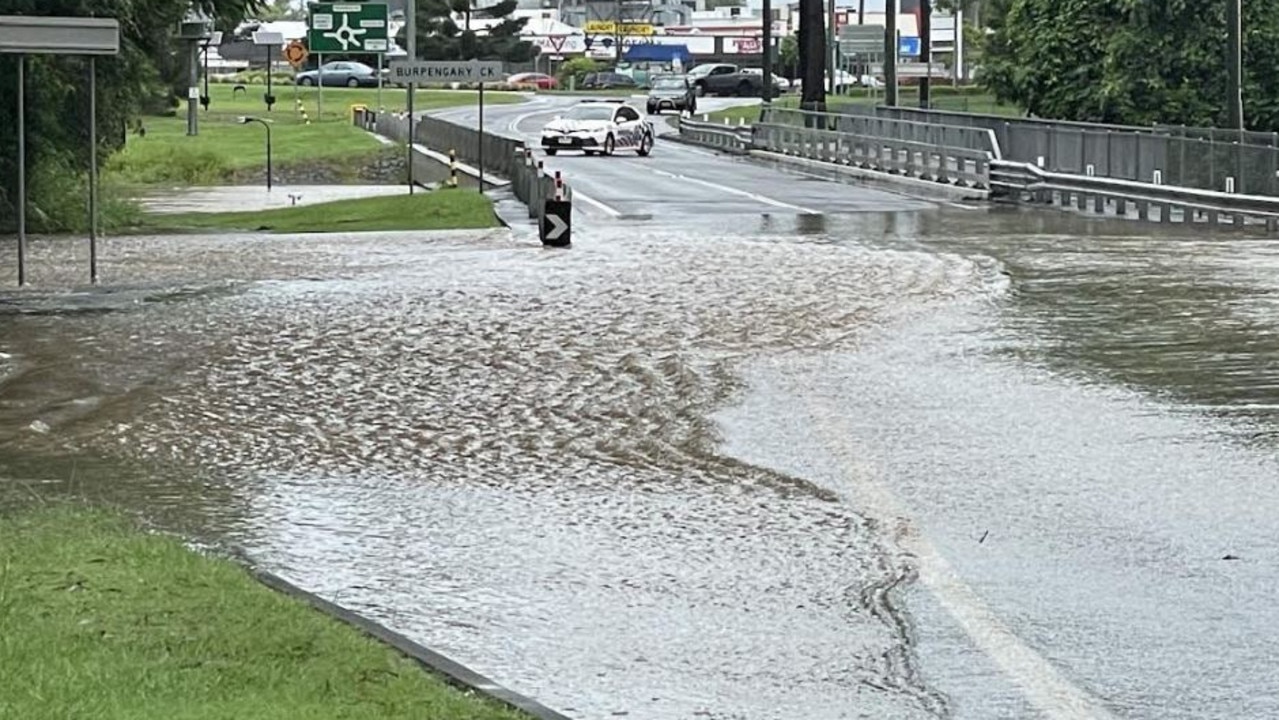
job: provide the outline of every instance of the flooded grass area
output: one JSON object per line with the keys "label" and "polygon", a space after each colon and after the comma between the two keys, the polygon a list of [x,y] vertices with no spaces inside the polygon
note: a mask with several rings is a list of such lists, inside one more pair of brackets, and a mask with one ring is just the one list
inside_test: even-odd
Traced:
{"label": "flooded grass area", "polygon": [[173,538],[146,532],[119,515],[60,503],[48,507],[33,502],[24,509],[0,511],[0,669],[6,690],[0,694],[0,716],[13,718],[68,717],[120,718],[231,717],[259,720],[307,718],[467,718],[473,720],[523,720],[526,716],[453,688],[394,651],[295,600],[261,586],[240,566],[196,553]]}

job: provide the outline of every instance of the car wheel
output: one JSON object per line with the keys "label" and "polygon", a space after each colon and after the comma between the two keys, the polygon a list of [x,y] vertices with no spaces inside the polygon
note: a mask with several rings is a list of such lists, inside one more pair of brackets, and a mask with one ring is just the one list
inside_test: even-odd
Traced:
{"label": "car wheel", "polygon": [[348,79],[346,83],[347,87],[352,88],[358,88],[360,84],[357,78],[352,77]]}
{"label": "car wheel", "polygon": [[697,97],[702,97],[706,95],[706,87],[704,83],[699,83],[695,85],[694,92]]}
{"label": "car wheel", "polygon": [[545,152],[548,156],[555,156],[557,152],[557,150],[553,148],[547,148],[546,147]]}
{"label": "car wheel", "polygon": [[300,84],[304,86],[314,86],[314,80],[309,77],[305,77],[300,80]]}
{"label": "car wheel", "polygon": [[589,156],[593,156],[597,154],[596,151],[592,150],[584,150],[584,155]]}
{"label": "car wheel", "polygon": [[606,137],[601,155],[610,156],[614,154],[615,146],[614,135],[610,134]]}
{"label": "car wheel", "polygon": [[659,114],[660,112],[655,106],[649,105],[647,108],[647,114],[651,115],[655,114]]}
{"label": "car wheel", "polygon": [[638,156],[643,157],[648,156],[651,152],[653,145],[653,139],[652,135],[645,133],[642,137],[639,146],[636,151]]}

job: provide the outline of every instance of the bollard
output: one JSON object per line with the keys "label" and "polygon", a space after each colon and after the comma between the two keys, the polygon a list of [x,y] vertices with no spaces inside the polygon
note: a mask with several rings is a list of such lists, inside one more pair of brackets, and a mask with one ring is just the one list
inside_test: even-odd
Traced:
{"label": "bollard", "polygon": [[448,185],[455,188],[458,186],[457,171],[457,161],[455,149],[450,149],[449,154],[450,161],[449,165],[450,169],[450,175]]}

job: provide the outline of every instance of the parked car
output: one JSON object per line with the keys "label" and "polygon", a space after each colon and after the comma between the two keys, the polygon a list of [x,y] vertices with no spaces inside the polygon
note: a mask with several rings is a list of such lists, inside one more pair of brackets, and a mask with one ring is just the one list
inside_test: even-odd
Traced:
{"label": "parked car", "polygon": [[583,78],[582,89],[600,89],[605,90],[615,88],[637,88],[637,82],[630,76],[614,72],[599,72],[597,73],[589,73]]}
{"label": "parked car", "polygon": [[508,77],[506,82],[513,86],[520,87],[520,86],[544,90],[556,89],[559,83],[556,78],[542,73],[530,72],[514,74]]}
{"label": "parked car", "polygon": [[691,114],[696,112],[696,96],[691,84],[684,75],[663,75],[653,77],[646,104],[648,114],[659,114],[665,109],[673,110],[681,113],[686,111]]}
{"label": "parked car", "polygon": [[[772,74],[773,85],[776,93],[785,93],[790,89],[791,85],[790,81],[780,75],[774,70]],[[763,72],[763,68],[742,68],[741,72],[744,74],[759,76],[762,80]]]}
{"label": "parked car", "polygon": [[687,74],[698,96],[718,95],[761,96],[763,88],[763,74],[755,75],[742,72],[736,65],[720,63],[707,63],[695,67]]}
{"label": "parked car", "polygon": [[376,69],[362,63],[350,61],[336,61],[323,64],[320,69],[301,72],[295,76],[295,83],[299,85],[313,86],[321,83],[325,86],[366,87],[376,87],[378,83],[378,73]]}

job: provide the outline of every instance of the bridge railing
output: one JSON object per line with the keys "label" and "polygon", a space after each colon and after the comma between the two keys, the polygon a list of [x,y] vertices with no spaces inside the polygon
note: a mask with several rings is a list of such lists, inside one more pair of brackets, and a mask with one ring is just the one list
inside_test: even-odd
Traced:
{"label": "bridge railing", "polygon": [[1279,196],[1279,133],[1163,125],[1142,127],[1001,116],[914,108],[858,105],[842,110],[848,116],[915,121],[986,129],[994,133],[1003,152],[1003,159],[1033,164],[1047,172],[1100,176],[1149,183],[1158,175],[1164,184],[1221,192],[1231,189],[1238,193]]}
{"label": "bridge railing", "polygon": [[752,131],[751,126],[736,126],[726,123],[717,123],[706,121],[697,121],[680,117],[679,122],[679,133],[681,137],[697,144],[733,153],[748,153],[751,147]]}

